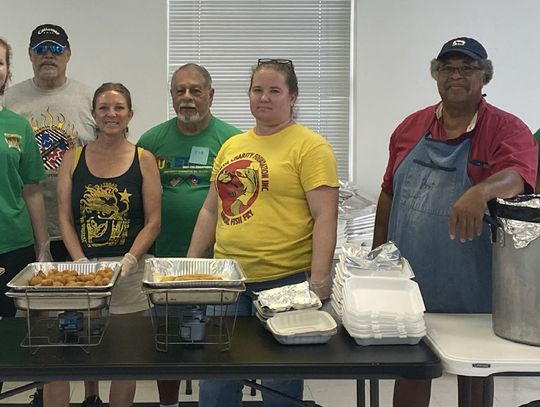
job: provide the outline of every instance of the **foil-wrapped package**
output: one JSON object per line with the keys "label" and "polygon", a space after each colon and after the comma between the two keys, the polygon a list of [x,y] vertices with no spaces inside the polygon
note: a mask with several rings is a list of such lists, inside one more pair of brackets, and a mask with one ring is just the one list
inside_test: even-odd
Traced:
{"label": "foil-wrapped package", "polygon": [[281,312],[293,309],[318,308],[322,306],[321,302],[317,295],[310,291],[308,281],[299,283],[257,292],[257,302],[259,306],[272,313]]}
{"label": "foil-wrapped package", "polygon": [[344,244],[343,249],[346,257],[345,260],[347,266],[369,269],[378,269],[382,270],[395,269],[402,269],[402,264],[401,253],[394,243],[390,241],[379,246],[371,251],[367,251],[365,247],[351,244]]}
{"label": "foil-wrapped package", "polygon": [[[501,216],[498,218],[505,232],[512,236],[513,243],[515,248],[523,248],[528,246],[529,244],[540,236],[540,224],[535,213],[540,213],[540,196],[528,195],[530,196],[523,196],[518,199],[512,199],[508,200],[497,198],[497,204],[504,206],[508,212],[508,207],[516,207],[516,212],[508,214],[508,218]],[[534,221],[523,220],[529,217]],[[519,208],[524,208],[519,214]]]}

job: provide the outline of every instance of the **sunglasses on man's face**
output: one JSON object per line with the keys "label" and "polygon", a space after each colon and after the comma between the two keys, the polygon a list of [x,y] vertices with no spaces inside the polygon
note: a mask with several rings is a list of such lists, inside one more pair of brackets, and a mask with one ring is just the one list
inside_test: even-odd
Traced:
{"label": "sunglasses on man's face", "polygon": [[45,55],[49,51],[53,54],[58,55],[62,55],[65,51],[65,47],[62,46],[57,44],[40,44],[31,49],[33,52],[38,55]]}

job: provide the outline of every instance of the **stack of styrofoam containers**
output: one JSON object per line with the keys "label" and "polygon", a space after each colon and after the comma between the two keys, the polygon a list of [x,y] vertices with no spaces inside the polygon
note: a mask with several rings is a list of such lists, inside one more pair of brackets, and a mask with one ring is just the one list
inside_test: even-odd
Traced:
{"label": "stack of styrofoam containers", "polygon": [[346,244],[343,245],[342,252],[339,256],[339,261],[335,264],[334,277],[333,276],[332,293],[330,299],[330,303],[335,315],[340,320],[342,319],[343,297],[343,291],[345,280],[355,274],[355,269],[347,267],[347,253],[350,252],[350,246],[354,246],[354,253],[358,256],[366,256],[370,251],[370,247],[359,244]]}
{"label": "stack of styrofoam containers", "polygon": [[332,286],[332,293],[330,297],[330,304],[336,316],[341,320],[343,311],[343,291],[346,279],[352,275],[348,271],[344,262],[344,256],[340,254],[340,261],[336,263],[335,268]]}
{"label": "stack of styrofoam containers", "polygon": [[345,281],[343,292],[342,324],[359,345],[394,344],[417,344],[426,333],[426,328],[423,316],[425,309],[420,290],[417,283],[409,279],[392,277],[364,277],[352,276]]}
{"label": "stack of styrofoam containers", "polygon": [[339,256],[340,261],[336,264],[330,304],[334,313],[360,345],[382,344],[415,344],[425,335],[424,306],[419,287],[412,279],[414,274],[407,260],[399,255],[399,251],[391,241],[371,252],[368,248],[360,244],[348,243],[343,246],[343,254]]}

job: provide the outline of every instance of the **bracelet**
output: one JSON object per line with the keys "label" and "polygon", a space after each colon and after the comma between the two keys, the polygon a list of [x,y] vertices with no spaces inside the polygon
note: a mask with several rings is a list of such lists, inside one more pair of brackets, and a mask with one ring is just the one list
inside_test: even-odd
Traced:
{"label": "bracelet", "polygon": [[309,281],[309,285],[314,288],[321,288],[330,287],[331,285],[331,276],[329,275],[328,277],[322,280],[316,281],[310,279]]}

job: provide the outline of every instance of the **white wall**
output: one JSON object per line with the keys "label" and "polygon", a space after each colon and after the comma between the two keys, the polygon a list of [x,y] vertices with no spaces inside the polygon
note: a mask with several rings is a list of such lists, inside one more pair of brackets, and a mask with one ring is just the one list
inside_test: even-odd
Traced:
{"label": "white wall", "polygon": [[[494,64],[495,72],[493,81],[484,89],[490,102],[519,116],[534,132],[540,125],[536,98],[540,90],[540,76],[536,71],[540,58],[540,51],[537,45],[537,17],[540,13],[540,0],[522,0],[511,2],[488,0],[352,0],[356,9],[355,34],[356,73],[354,99],[353,177],[367,197],[376,199],[386,164],[389,137],[392,131],[406,115],[439,100],[435,84],[429,73],[429,63],[448,39],[462,35],[475,37],[485,46]],[[67,74],[95,88],[105,81],[121,81],[132,91],[135,115],[130,127],[130,136],[134,141],[147,129],[167,118],[168,85],[167,60],[167,0],[94,0],[84,1],[62,0],[2,0],[0,35],[10,41],[14,51],[14,84],[33,75],[27,55],[28,42],[32,28],[46,21],[63,26],[70,37],[72,55]]]}
{"label": "white wall", "polygon": [[540,3],[536,0],[523,0],[511,2],[488,0],[456,0],[452,1],[430,0],[357,0],[356,40],[356,118],[354,162],[355,180],[368,197],[376,199],[380,191],[380,185],[387,161],[388,142],[391,132],[407,115],[439,100],[436,85],[429,72],[429,64],[446,41],[457,36],[467,36],[475,38],[484,45],[494,65],[494,79],[484,89],[489,102],[520,117],[534,133],[540,126],[540,118],[538,96],[540,89],[540,76],[537,71],[540,60],[540,50],[538,46],[538,16],[540,12]]}
{"label": "white wall", "polygon": [[135,114],[130,126],[130,139],[137,140],[142,132],[167,118],[167,102],[169,97],[167,75],[167,0],[90,0],[84,1],[62,0],[1,0],[0,13],[1,17],[0,36],[6,39],[12,47],[14,55],[13,62],[13,84],[33,76],[31,65],[28,56],[28,47],[31,31],[37,26],[44,23],[52,23],[62,26],[67,32],[72,50],[72,55],[68,67],[67,75],[87,84],[91,89],[95,89],[104,82],[122,82],[131,92]]}

